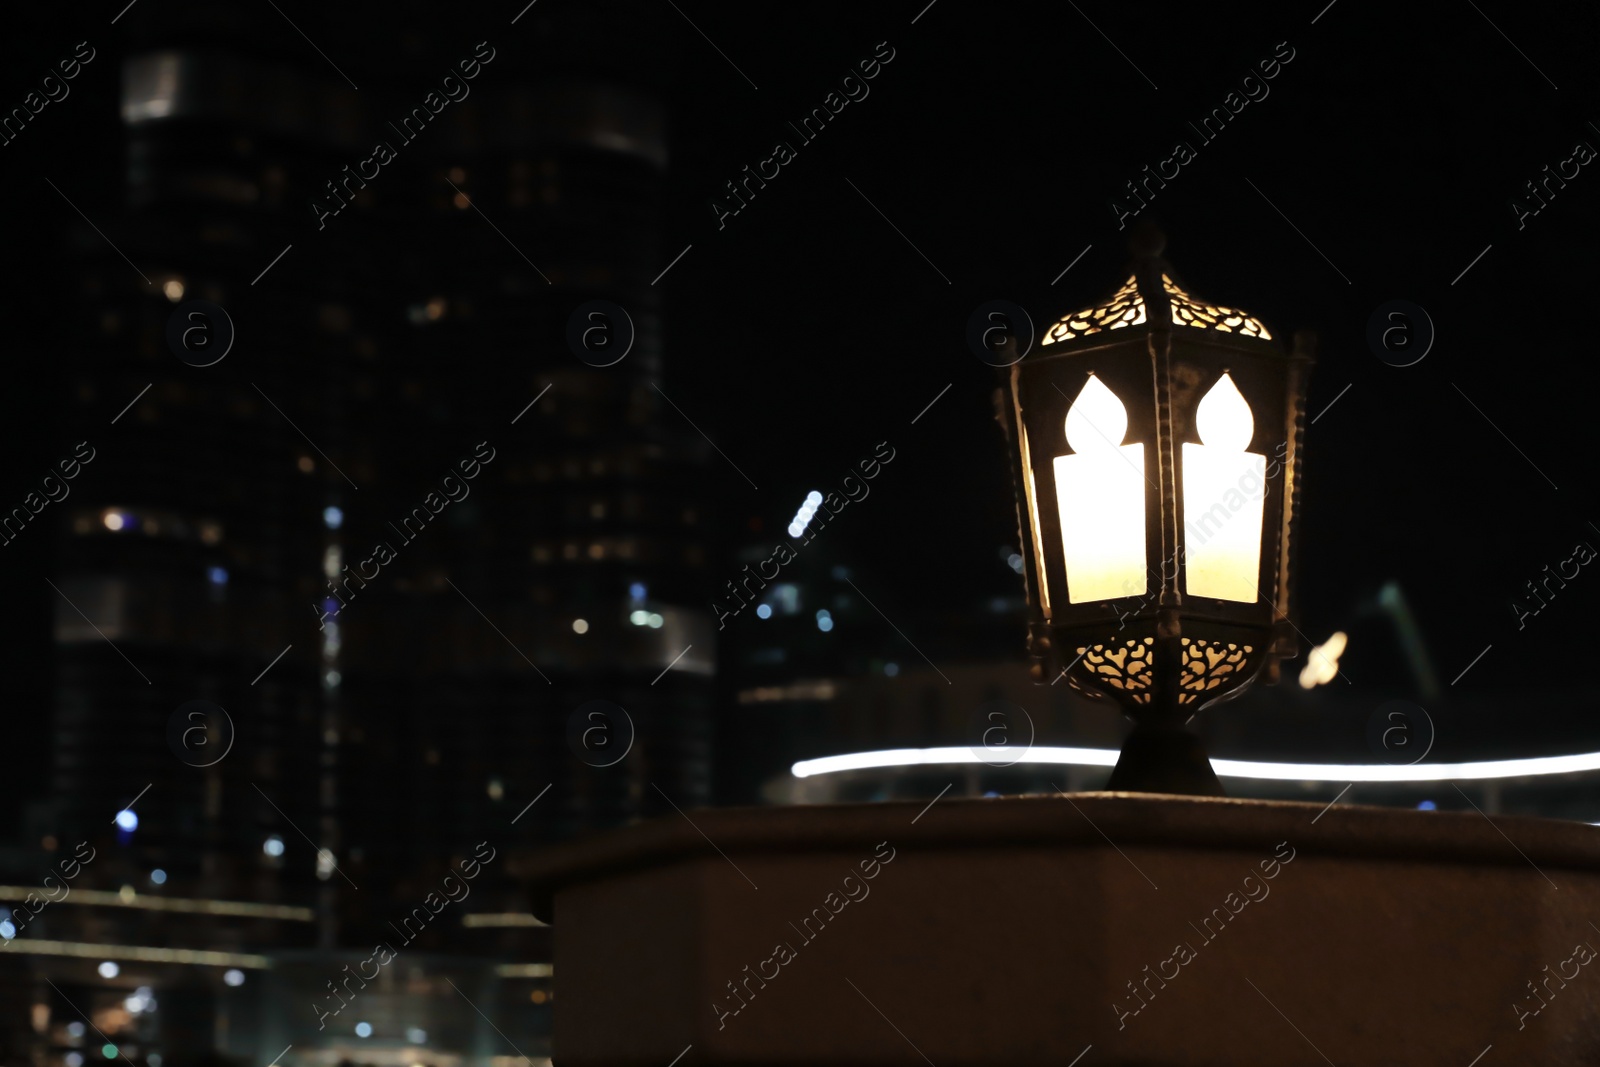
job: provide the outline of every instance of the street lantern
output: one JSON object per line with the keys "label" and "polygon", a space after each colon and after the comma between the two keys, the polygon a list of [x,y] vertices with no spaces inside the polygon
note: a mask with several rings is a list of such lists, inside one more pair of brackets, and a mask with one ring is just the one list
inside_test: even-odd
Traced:
{"label": "street lantern", "polygon": [[1216,795],[1223,793],[1201,744],[1185,726],[1199,711],[1240,694],[1259,677],[1276,682],[1279,660],[1296,654],[1290,615],[1290,558],[1301,465],[1305,391],[1315,340],[1303,331],[1290,353],[1261,321],[1239,310],[1206,304],[1183,289],[1162,257],[1164,239],[1152,228],[1139,232],[1126,281],[1103,303],[1065,316],[1047,328],[1038,346],[1009,368],[1009,396],[1002,397],[1001,418],[1010,438],[1030,614],[1029,645],[1036,681],[1067,682],[1091,697],[1113,699],[1134,722],[1108,787],[1118,790]]}

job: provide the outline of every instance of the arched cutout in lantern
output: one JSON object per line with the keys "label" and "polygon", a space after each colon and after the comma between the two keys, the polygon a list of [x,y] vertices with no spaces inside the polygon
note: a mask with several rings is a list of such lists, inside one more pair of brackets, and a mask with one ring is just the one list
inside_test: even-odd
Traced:
{"label": "arched cutout in lantern", "polygon": [[1102,304],[1066,315],[1047,330],[1038,349],[1007,368],[1009,395],[1000,406],[1013,451],[1035,679],[1045,683],[1065,677],[1076,689],[1116,701],[1136,724],[1111,779],[1111,789],[1210,794],[1222,792],[1198,739],[1184,727],[1199,710],[1241,693],[1260,676],[1276,682],[1279,660],[1295,653],[1290,613],[1290,553],[1302,456],[1304,400],[1314,338],[1302,333],[1288,352],[1261,321],[1239,310],[1203,303],[1180,287],[1162,256],[1164,240],[1151,228],[1141,231],[1128,279]]}

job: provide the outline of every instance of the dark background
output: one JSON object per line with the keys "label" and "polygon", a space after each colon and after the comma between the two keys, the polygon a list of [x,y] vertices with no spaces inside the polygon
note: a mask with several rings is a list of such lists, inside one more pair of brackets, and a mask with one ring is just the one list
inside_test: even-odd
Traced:
{"label": "dark background", "polygon": [[[1520,632],[1509,603],[1527,581],[1599,537],[1590,471],[1592,244],[1600,186],[1589,165],[1519,231],[1510,199],[1581,140],[1599,147],[1593,54],[1597,13],[1576,6],[1446,3],[1423,13],[1354,3],[1226,6],[988,5],[916,0],[890,5],[653,5],[575,17],[618,18],[620,46],[604,54],[568,54],[542,41],[539,60],[610,72],[660,89],[673,118],[666,257],[693,245],[665,277],[665,383],[702,429],[760,489],[718,460],[707,469],[729,553],[760,527],[778,535],[803,498],[887,439],[901,457],[873,486],[880,503],[852,511],[814,549],[851,566],[892,619],[921,619],[984,595],[1015,594],[1018,581],[994,556],[1016,533],[1002,443],[992,417],[994,373],[964,346],[966,318],[981,301],[1003,297],[1027,307],[1038,327],[1115,289],[1127,250],[1108,201],[1182,137],[1199,152],[1145,212],[1166,229],[1169,257],[1193,293],[1258,314],[1279,335],[1310,327],[1322,337],[1307,410],[1315,415],[1351,386],[1309,431],[1299,581],[1300,628],[1318,641],[1386,579],[1401,581],[1446,681],[1492,644],[1458,688],[1508,695],[1485,744],[1538,735],[1557,751],[1591,748],[1587,572]],[[116,113],[120,55],[149,19],[174,33],[164,0],[141,0],[112,27],[116,1],[9,13],[0,49],[0,103],[9,109],[83,39],[100,55],[0,158],[1,272],[9,359],[0,398],[0,502],[10,508],[72,444],[58,428],[74,318],[85,313],[62,241],[79,219],[47,177],[94,220],[117,213],[125,165]],[[506,21],[521,3],[297,5],[279,5],[364,88],[435,57],[441,70],[485,36],[501,51],[488,77],[527,60]],[[6,796],[35,795],[44,787],[51,687],[52,539],[35,530],[3,550]],[[1426,307],[1439,333],[1429,357],[1408,369],[1380,363],[1364,340],[1372,309],[1398,297]],[[1213,144],[1199,145],[1184,123],[1208,111],[1283,40],[1296,56]],[[883,40],[896,56],[814,143],[800,147],[788,128]],[[720,231],[709,200],[783,138],[799,155]],[[919,644],[934,660],[961,653],[934,626],[918,627]],[[294,47],[295,30],[269,11],[248,32],[281,34],[272,49]],[[954,386],[913,427],[909,421],[950,383]],[[1359,648],[1342,663],[1360,683]],[[195,33],[225,32],[225,12]],[[306,68],[327,71],[307,45]]]}

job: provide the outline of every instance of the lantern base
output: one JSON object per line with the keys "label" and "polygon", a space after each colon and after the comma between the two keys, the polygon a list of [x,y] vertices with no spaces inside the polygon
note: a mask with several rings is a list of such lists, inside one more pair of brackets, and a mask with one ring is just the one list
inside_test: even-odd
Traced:
{"label": "lantern base", "polygon": [[1115,792],[1134,792],[1202,796],[1222,796],[1226,795],[1212,767],[1201,739],[1187,730],[1137,725],[1125,741],[1106,789]]}

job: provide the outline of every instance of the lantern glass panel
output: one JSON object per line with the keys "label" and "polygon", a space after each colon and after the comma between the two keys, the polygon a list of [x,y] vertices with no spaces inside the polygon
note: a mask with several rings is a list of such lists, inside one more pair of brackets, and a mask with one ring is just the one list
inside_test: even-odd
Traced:
{"label": "lantern glass panel", "polygon": [[1073,604],[1143,595],[1147,587],[1145,531],[1145,445],[1122,443],[1129,421],[1122,401],[1096,377],[1091,374],[1065,416],[1065,436],[1073,454],[1054,457],[1053,465],[1069,600]]}
{"label": "lantern glass panel", "polygon": [[1201,442],[1183,444],[1183,500],[1186,538],[1185,553],[1186,590],[1190,595],[1246,603],[1258,600],[1264,500],[1266,489],[1266,456],[1248,451],[1255,430],[1251,409],[1226,371],[1200,401],[1195,414],[1195,428]]}

